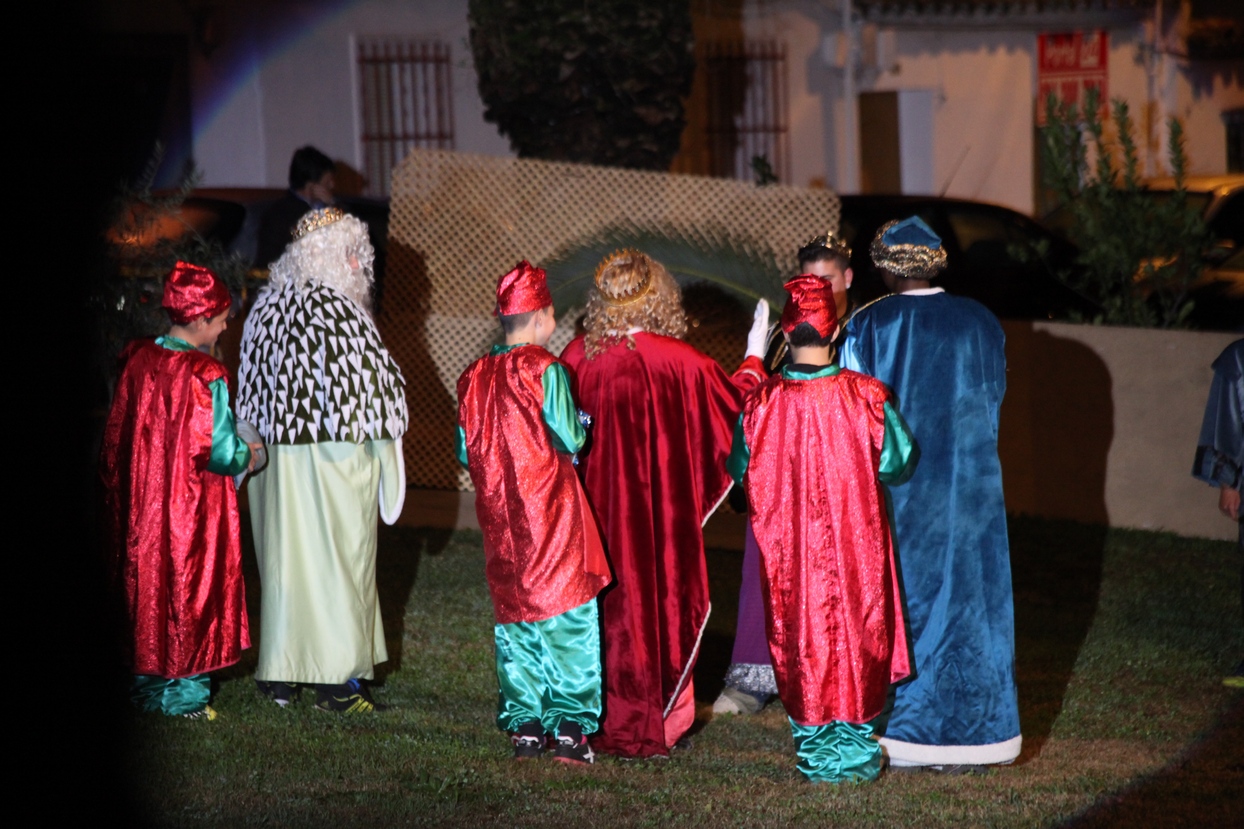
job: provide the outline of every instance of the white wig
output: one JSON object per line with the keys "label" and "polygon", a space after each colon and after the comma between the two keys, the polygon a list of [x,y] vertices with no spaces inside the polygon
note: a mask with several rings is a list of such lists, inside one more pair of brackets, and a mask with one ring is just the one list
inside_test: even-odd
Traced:
{"label": "white wig", "polygon": [[[369,240],[367,226],[357,218],[347,214],[340,219],[310,232],[289,244],[280,258],[271,265],[269,275],[271,289],[278,292],[291,284],[300,292],[312,285],[323,285],[341,292],[367,310],[371,311],[371,290],[374,280],[374,250]],[[352,256],[358,266],[351,262]]]}

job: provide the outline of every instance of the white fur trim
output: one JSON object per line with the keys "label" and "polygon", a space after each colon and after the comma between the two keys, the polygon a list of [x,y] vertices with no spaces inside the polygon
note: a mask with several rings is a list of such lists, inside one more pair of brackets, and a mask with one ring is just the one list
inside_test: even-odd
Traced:
{"label": "white fur trim", "polygon": [[703,527],[728,496],[734,484],[733,480],[731,480],[731,484],[720,497],[704,517],[701,523],[701,527]]}
{"label": "white fur trim", "polygon": [[964,746],[943,746],[915,744],[883,737],[878,741],[885,747],[892,766],[955,765],[986,765],[1011,763],[1019,756],[1022,746],[1022,734],[1008,740],[992,744]]}
{"label": "white fur trim", "polygon": [[690,672],[695,663],[704,632],[706,628],[708,620],[711,615],[711,602],[707,607],[704,619],[698,632],[695,644],[669,702],[663,712],[663,719],[668,717],[673,706],[678,700]]}

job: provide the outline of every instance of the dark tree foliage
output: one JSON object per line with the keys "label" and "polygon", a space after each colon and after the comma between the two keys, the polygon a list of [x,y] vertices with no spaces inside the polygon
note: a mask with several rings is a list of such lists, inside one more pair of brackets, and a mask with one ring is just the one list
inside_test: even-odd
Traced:
{"label": "dark tree foliage", "polygon": [[1080,248],[1077,260],[1083,271],[1077,280],[1066,275],[1071,285],[1097,301],[1103,308],[1101,323],[1145,327],[1185,327],[1193,305],[1188,292],[1200,275],[1210,236],[1198,210],[1188,203],[1184,183],[1187,161],[1181,122],[1172,118],[1169,122],[1168,160],[1177,186],[1168,199],[1157,199],[1145,193],[1140,178],[1137,146],[1128,106],[1121,98],[1112,101],[1113,138],[1101,113],[1096,89],[1088,90],[1083,107],[1059,103],[1052,95],[1047,101],[1047,125],[1041,128],[1044,182],[1055,192],[1068,236]]}
{"label": "dark tree foliage", "polygon": [[690,90],[694,68],[694,43],[689,2],[676,0],[469,0],[470,39],[487,121],[496,123],[520,157],[580,162],[640,169],[667,170],[678,149],[685,122],[683,100]]}
{"label": "dark tree foliage", "polygon": [[93,349],[95,377],[110,396],[117,369],[116,360],[125,344],[136,338],[156,336],[168,330],[169,320],[161,305],[164,279],[178,260],[208,267],[222,279],[236,298],[246,288],[253,290],[259,285],[246,277],[247,263],[216,240],[204,238],[182,218],[181,206],[202,177],[190,164],[182,172],[179,188],[161,194],[152,190],[163,160],[163,148],[157,144],[136,183],[122,182],[114,198],[104,238],[109,256],[108,266],[89,287],[86,302],[95,323],[96,344]]}

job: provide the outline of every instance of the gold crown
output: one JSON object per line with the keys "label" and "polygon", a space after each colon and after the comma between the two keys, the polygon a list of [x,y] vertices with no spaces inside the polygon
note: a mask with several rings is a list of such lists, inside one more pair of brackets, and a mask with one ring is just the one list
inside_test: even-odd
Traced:
{"label": "gold crown", "polygon": [[298,240],[310,233],[339,221],[347,214],[339,208],[330,206],[325,208],[312,210],[302,216],[296,226],[292,238]]}
{"label": "gold crown", "polygon": [[887,244],[884,239],[887,232],[900,222],[895,220],[882,225],[870,245],[870,255],[873,262],[877,267],[891,272],[901,278],[923,280],[932,280],[947,266],[947,254],[945,246],[940,244],[935,248],[927,245],[907,243]]}
{"label": "gold crown", "polygon": [[[630,248],[616,250],[601,262],[594,275],[594,282],[606,304],[616,307],[626,306],[639,301],[650,291],[653,281],[651,272],[646,263],[647,257],[639,251]],[[617,261],[624,258],[641,259],[645,261],[643,277],[641,282],[622,295],[614,295],[606,291],[601,282],[601,276],[603,272]]]}
{"label": "gold crown", "polygon": [[836,255],[839,255],[849,260],[852,252],[850,246],[840,237],[834,231],[828,231],[824,234],[818,235],[811,238],[801,247],[805,248],[811,246],[821,247]]}

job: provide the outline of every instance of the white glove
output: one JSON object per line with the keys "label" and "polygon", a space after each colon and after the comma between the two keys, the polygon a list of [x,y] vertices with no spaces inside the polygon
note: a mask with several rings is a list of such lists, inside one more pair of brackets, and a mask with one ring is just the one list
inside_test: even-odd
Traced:
{"label": "white glove", "polygon": [[748,335],[745,357],[756,357],[763,358],[766,351],[769,322],[769,305],[766,299],[760,298],[755,308],[752,325]]}

